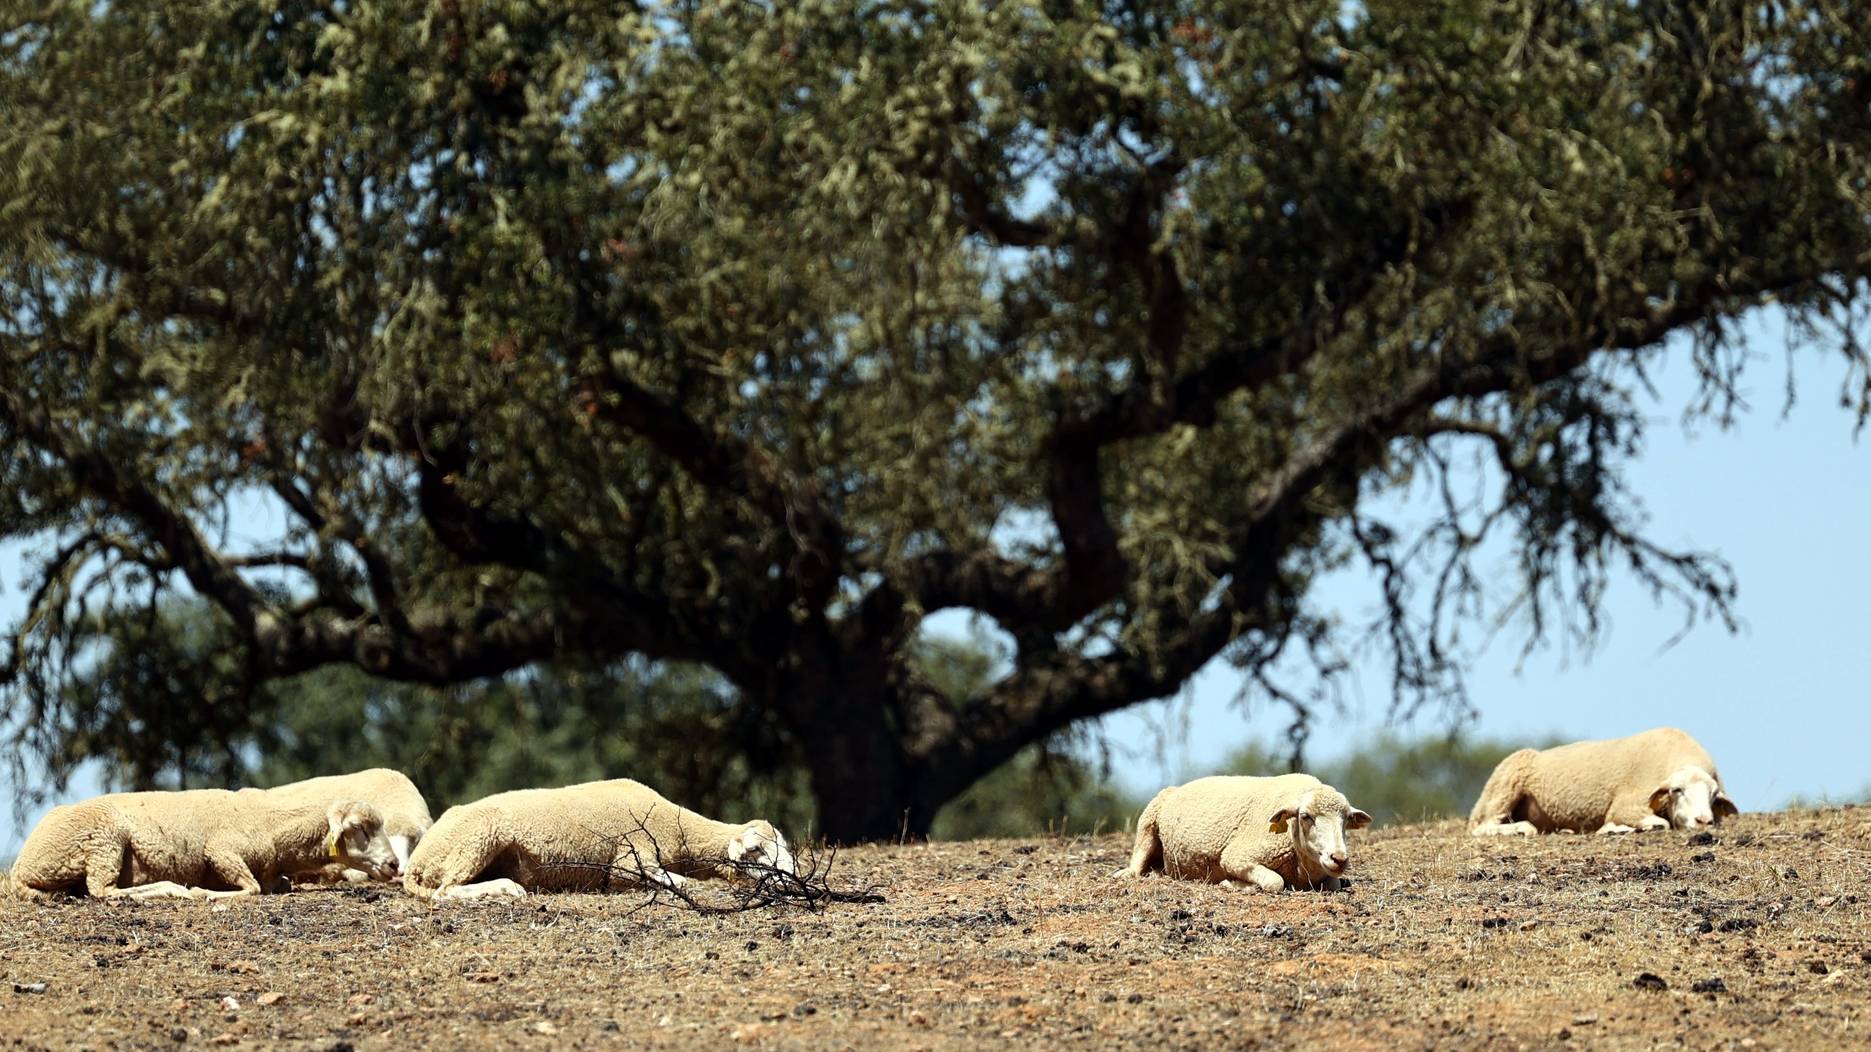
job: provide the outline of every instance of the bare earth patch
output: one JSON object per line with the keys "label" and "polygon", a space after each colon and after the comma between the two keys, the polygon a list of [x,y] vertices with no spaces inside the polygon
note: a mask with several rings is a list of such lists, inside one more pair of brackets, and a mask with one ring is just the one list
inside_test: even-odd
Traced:
{"label": "bare earth patch", "polygon": [[1107,879],[1129,853],[1127,836],[872,847],[841,854],[834,884],[874,883],[886,903],[706,917],[663,906],[632,912],[642,896],[561,895],[434,908],[393,888],[311,890],[212,908],[206,903],[27,903],[0,896],[0,1043],[30,1048],[143,1048],[185,1043],[269,1048],[702,1047],[959,1049],[1040,1042],[1092,1048],[1413,1047],[1774,1048],[1864,1047],[1871,1018],[1871,809],[1743,815],[1706,839],[1673,832],[1616,838],[1469,839],[1456,822],[1354,835],[1350,892],[1268,895],[1156,878],[1128,883]]}

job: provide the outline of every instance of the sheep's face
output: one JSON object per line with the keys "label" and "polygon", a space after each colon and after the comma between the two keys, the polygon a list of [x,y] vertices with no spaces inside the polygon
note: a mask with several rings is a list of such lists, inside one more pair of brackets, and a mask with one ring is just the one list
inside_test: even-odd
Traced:
{"label": "sheep's face", "polygon": [[399,876],[400,868],[397,854],[384,830],[384,818],[374,806],[363,800],[333,804],[327,813],[328,827],[325,852],[329,858],[351,868],[363,871],[373,879],[392,880]]}
{"label": "sheep's face", "polygon": [[1283,809],[1274,815],[1270,827],[1273,832],[1290,834],[1300,857],[1307,868],[1334,877],[1343,875],[1349,868],[1346,830],[1364,828],[1370,824],[1372,816],[1352,806],[1342,794],[1327,786],[1302,793],[1293,806]]}
{"label": "sheep's face", "polygon": [[783,836],[769,823],[762,819],[747,824],[729,844],[728,855],[730,862],[745,862],[765,865],[789,874],[796,872],[795,860]]}
{"label": "sheep's face", "polygon": [[1698,767],[1684,767],[1673,774],[1651,794],[1649,804],[1652,812],[1667,819],[1673,828],[1687,830],[1708,827],[1727,817],[1738,813],[1738,809],[1710,773]]}
{"label": "sheep's face", "polygon": [[385,831],[399,870],[406,872],[410,856],[426,831],[427,826],[407,820],[401,821],[391,820],[386,823]]}

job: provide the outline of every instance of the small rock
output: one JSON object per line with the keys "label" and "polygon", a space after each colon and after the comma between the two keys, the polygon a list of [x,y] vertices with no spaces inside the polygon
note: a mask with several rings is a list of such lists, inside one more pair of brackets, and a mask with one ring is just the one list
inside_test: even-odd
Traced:
{"label": "small rock", "polygon": [[1830,973],[1830,967],[1822,960],[1814,959],[1808,963],[1808,970],[1814,974],[1821,975],[1826,975]]}
{"label": "small rock", "polygon": [[1693,993],[1721,993],[1726,992],[1726,987],[1722,978],[1717,976],[1694,981],[1691,988]]}
{"label": "small rock", "polygon": [[42,994],[47,992],[48,986],[47,982],[34,982],[26,983],[14,982],[13,991],[20,994]]}
{"label": "small rock", "polygon": [[276,991],[268,991],[258,995],[255,999],[256,1003],[263,1006],[270,1006],[279,1003],[284,997],[283,993]]}
{"label": "small rock", "polygon": [[499,981],[500,973],[492,971],[467,972],[464,976],[465,980],[472,983],[494,983]]}
{"label": "small rock", "polygon": [[1573,1020],[1573,1025],[1578,1026],[1584,1026],[1596,1024],[1598,1020],[1598,1016],[1594,1014],[1583,1014],[1576,1016]]}
{"label": "small rock", "polygon": [[235,960],[226,966],[226,971],[235,974],[250,974],[258,971],[259,967],[253,960]]}
{"label": "small rock", "polygon": [[1562,1041],[1569,1041],[1572,1035],[1570,1030],[1562,1027],[1558,1032],[1556,1036],[1557,1040]]}
{"label": "small rock", "polygon": [[1633,981],[1633,985],[1640,989],[1659,991],[1668,990],[1668,983],[1659,976],[1650,972],[1643,972]]}
{"label": "small rock", "polygon": [[615,1033],[621,1031],[621,1026],[617,1020],[613,1019],[608,1019],[599,1024],[599,1029],[604,1032]]}
{"label": "small rock", "polygon": [[1821,908],[1830,908],[1839,901],[1839,897],[1835,895],[1828,895],[1818,898],[1814,904]]}
{"label": "small rock", "polygon": [[1712,845],[1718,842],[1717,838],[1712,833],[1704,831],[1694,834],[1687,839],[1687,844],[1693,846],[1705,846]]}
{"label": "small rock", "polygon": [[540,1020],[533,1023],[529,1029],[534,1033],[544,1036],[552,1036],[558,1034],[560,1028],[556,1025],[549,1021],[544,1020]]}
{"label": "small rock", "polygon": [[367,1023],[369,1018],[366,1013],[359,1011],[346,1016],[343,1021],[346,1026],[357,1027],[362,1026]]}
{"label": "small rock", "polygon": [[186,1028],[179,1026],[174,1026],[169,1029],[168,1035],[171,1040],[177,1043],[185,1043],[189,1038],[189,1033]]}
{"label": "small rock", "polygon": [[932,1024],[928,1016],[920,1010],[912,1010],[906,1017],[907,1021],[911,1026],[925,1029],[930,1028]]}
{"label": "small rock", "polygon": [[1799,878],[1798,870],[1791,866],[1780,867],[1779,873],[1784,879],[1793,880]]}
{"label": "small rock", "polygon": [[223,1012],[234,1013],[240,1011],[240,1005],[236,997],[230,995],[222,997],[219,1002],[219,1006]]}
{"label": "small rock", "polygon": [[240,1039],[238,1036],[230,1032],[223,1032],[207,1040],[210,1045],[225,1046],[231,1046],[239,1043]]}
{"label": "small rock", "polygon": [[354,1007],[361,1007],[369,1005],[373,1003],[375,999],[374,995],[367,993],[359,993],[353,995],[347,999],[347,1003]]}

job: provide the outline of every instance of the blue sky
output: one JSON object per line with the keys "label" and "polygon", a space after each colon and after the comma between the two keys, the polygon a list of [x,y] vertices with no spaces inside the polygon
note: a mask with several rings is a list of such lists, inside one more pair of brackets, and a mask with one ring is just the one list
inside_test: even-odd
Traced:
{"label": "blue sky", "polygon": [[[1519,637],[1506,631],[1468,668],[1467,683],[1480,716],[1472,730],[1506,740],[1615,737],[1659,725],[1683,726],[1711,751],[1734,798],[1746,809],[1779,808],[1793,796],[1855,798],[1871,786],[1871,760],[1863,746],[1871,731],[1871,566],[1871,440],[1853,441],[1854,417],[1837,404],[1842,370],[1835,352],[1804,348],[1794,359],[1800,398],[1784,417],[1785,329],[1776,315],[1758,314],[1743,329],[1752,358],[1742,388],[1751,410],[1728,432],[1703,421],[1686,430],[1681,415],[1696,389],[1685,346],[1672,348],[1657,376],[1645,448],[1626,476],[1648,511],[1648,536],[1669,547],[1697,547],[1724,556],[1739,579],[1739,634],[1706,621],[1673,647],[1664,648],[1682,624],[1678,608],[1654,606],[1647,591],[1626,576],[1616,578],[1605,603],[1610,630],[1590,654],[1548,647],[1521,661]],[[1106,719],[1106,733],[1134,753],[1118,765],[1117,776],[1130,788],[1143,791],[1213,767],[1245,739],[1278,737],[1288,720],[1278,706],[1234,704],[1240,680],[1231,669],[1211,664],[1176,701]],[[1311,754],[1333,756],[1348,739],[1385,726],[1390,680],[1381,661],[1358,661],[1346,716],[1316,723]],[[1342,573],[1322,583],[1322,603],[1361,620],[1371,614],[1376,596],[1366,573]],[[1187,734],[1163,756],[1151,747],[1152,724],[1186,726]]]}
{"label": "blue sky", "polygon": [[[1608,633],[1590,655],[1549,647],[1521,661],[1517,637],[1505,633],[1469,667],[1468,686],[1480,713],[1475,732],[1503,739],[1610,737],[1664,724],[1683,726],[1710,748],[1734,797],[1744,810],[1778,808],[1792,796],[1854,798],[1871,785],[1871,764],[1862,745],[1871,735],[1871,593],[1871,441],[1854,441],[1852,416],[1839,408],[1837,355],[1813,348],[1795,358],[1801,399],[1783,418],[1784,330],[1776,316],[1762,313],[1744,328],[1754,360],[1743,381],[1751,411],[1729,432],[1704,422],[1686,430],[1680,417],[1695,388],[1685,349],[1675,348],[1658,374],[1646,447],[1627,475],[1648,510],[1650,537],[1669,546],[1708,549],[1728,559],[1739,579],[1739,635],[1707,622],[1673,647],[1663,647],[1681,625],[1676,609],[1655,607],[1646,591],[1621,576],[1607,596]],[[1210,665],[1175,699],[1143,706],[1105,720],[1120,782],[1139,792],[1209,769],[1248,739],[1277,737],[1286,722],[1282,710],[1258,702],[1238,707],[1239,677],[1225,665]],[[1381,662],[1365,660],[1355,664],[1346,712],[1316,722],[1312,755],[1326,757],[1387,722],[1388,678]],[[1345,571],[1321,583],[1321,604],[1361,621],[1376,598],[1366,574]],[[0,546],[0,616],[10,623],[22,606],[25,571],[17,545]],[[0,859],[18,847],[16,824],[0,821]],[[963,629],[967,619],[952,613],[933,620],[939,631]],[[240,532],[270,532],[256,522]],[[1412,729],[1440,730],[1430,721]]]}

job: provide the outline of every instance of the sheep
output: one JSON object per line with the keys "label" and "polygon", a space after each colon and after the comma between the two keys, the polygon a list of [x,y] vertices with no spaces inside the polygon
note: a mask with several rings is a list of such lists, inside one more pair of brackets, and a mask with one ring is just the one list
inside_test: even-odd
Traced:
{"label": "sheep", "polygon": [[[349,774],[317,777],[273,787],[266,791],[282,798],[296,801],[344,798],[368,801],[383,815],[385,832],[397,859],[399,870],[406,871],[415,845],[433,824],[428,804],[414,783],[400,771],[384,768],[374,768]],[[315,879],[357,882],[369,879],[367,874],[357,869],[329,864],[320,872],[312,875]]]}
{"label": "sheep", "polygon": [[336,798],[292,803],[257,789],[111,793],[51,810],[28,835],[8,879],[19,897],[42,898],[56,892],[84,890],[94,897],[111,899],[228,898],[260,894],[295,874],[318,869],[333,861],[388,880],[396,875],[397,864],[379,812],[369,802]]}
{"label": "sheep", "polygon": [[1352,806],[1343,794],[1308,774],[1290,774],[1276,777],[1212,776],[1160,791],[1140,814],[1130,862],[1112,876],[1130,879],[1159,868],[1168,876],[1216,882],[1227,888],[1249,883],[1271,893],[1290,887],[1338,890],[1349,867],[1345,831],[1369,826],[1372,816]]}
{"label": "sheep", "polygon": [[1657,728],[1619,739],[1579,742],[1540,751],[1524,748],[1504,758],[1496,767],[1470,813],[1471,835],[1528,835],[1558,831],[1616,834],[1663,829],[1703,828],[1739,812],[1725,792],[1714,763],[1707,751],[1687,733],[1675,728]]}
{"label": "sheep", "polygon": [[680,887],[691,879],[739,876],[734,863],[758,862],[792,874],[795,862],[783,836],[764,819],[737,824],[718,822],[674,804],[650,788],[629,779],[615,779],[556,788],[526,789],[502,793],[448,809],[416,847],[403,881],[406,891],[429,900],[464,900],[496,895],[523,897],[532,890],[594,890],[608,888],[620,880]]}

